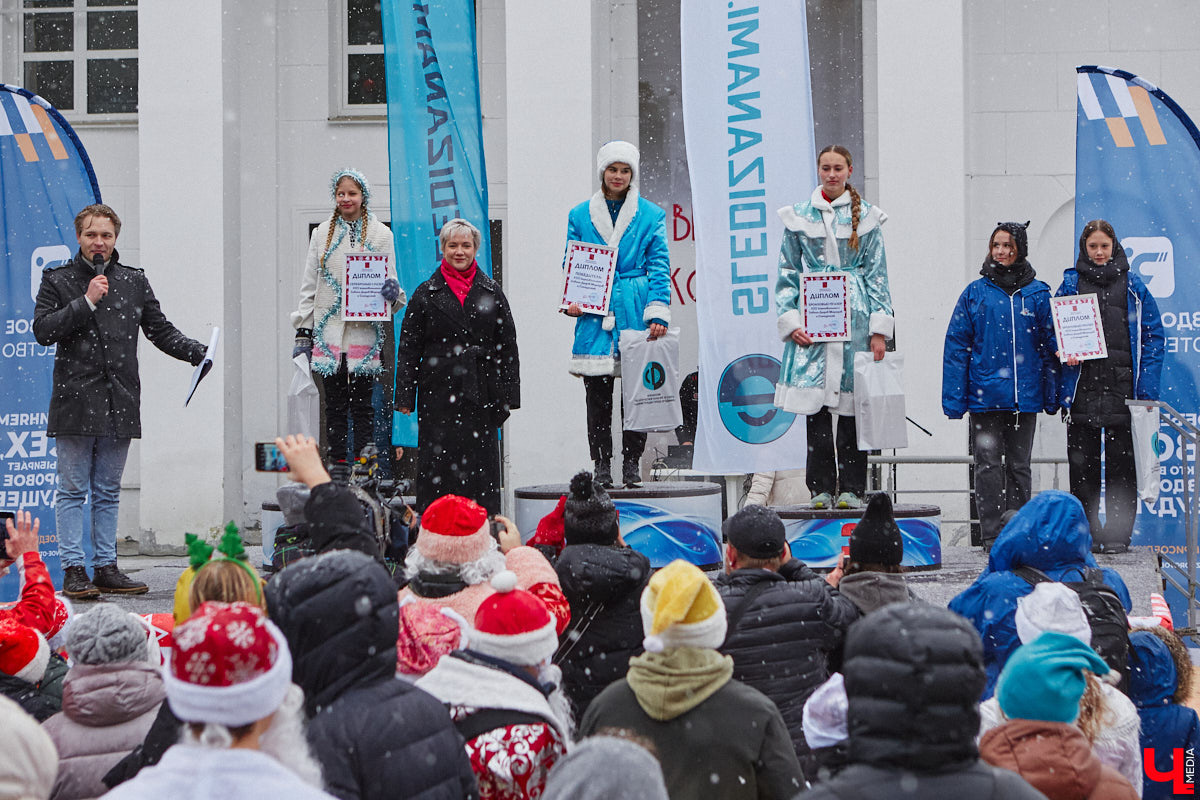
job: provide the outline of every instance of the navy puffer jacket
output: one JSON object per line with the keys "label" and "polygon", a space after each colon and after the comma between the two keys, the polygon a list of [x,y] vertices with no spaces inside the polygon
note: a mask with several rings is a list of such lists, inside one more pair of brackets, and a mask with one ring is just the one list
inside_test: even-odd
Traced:
{"label": "navy puffer jacket", "polygon": [[847,628],[860,616],[855,605],[799,560],[792,559],[775,572],[764,569],[741,569],[717,577],[714,582],[732,619],[750,591],[758,591],[750,600],[752,605],[742,612],[735,628],[731,627],[721,651],[734,659],[734,678],[764,693],[779,707],[797,752],[801,754],[809,752],[803,734],[803,706],[815,689],[828,678],[827,654],[841,647]]}
{"label": "navy puffer jacket", "polygon": [[571,624],[560,637],[559,657],[556,661],[563,671],[563,687],[577,715],[581,715],[593,699],[606,687],[627,675],[629,659],[642,651],[643,630],[640,613],[640,596],[651,574],[650,562],[645,555],[627,547],[586,544],[565,546],[555,565],[561,587],[571,609]]}
{"label": "navy puffer jacket", "polygon": [[315,756],[320,760],[327,791],[344,800],[420,797],[424,800],[478,797],[477,785],[461,739],[445,707],[431,695],[395,677],[399,616],[396,589],[385,568],[363,553],[340,550],[298,561],[275,576],[266,589],[270,616],[287,638],[293,660],[293,681],[304,689],[309,717],[307,732]]}

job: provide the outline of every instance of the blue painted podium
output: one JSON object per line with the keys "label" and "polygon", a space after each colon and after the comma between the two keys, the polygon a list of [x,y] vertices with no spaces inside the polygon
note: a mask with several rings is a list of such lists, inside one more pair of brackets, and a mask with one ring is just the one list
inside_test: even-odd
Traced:
{"label": "blue painted podium", "polygon": [[[785,524],[786,536],[793,556],[803,561],[810,567],[831,569],[837,566],[839,556],[848,545],[850,535],[862,516],[864,510],[814,509],[808,505],[773,506]],[[902,565],[912,570],[935,570],[941,568],[940,507],[931,505],[897,504],[894,508],[894,517],[901,531],[904,544],[904,556]]]}
{"label": "blue painted podium", "polygon": [[[715,483],[688,481],[646,482],[641,488],[614,488],[607,490],[618,510],[621,535],[626,543],[649,558],[653,568],[660,568],[676,559],[682,559],[705,569],[717,569],[723,562],[721,527],[722,519],[722,487]],[[568,484],[547,484],[520,488],[514,491],[515,507],[514,521],[526,540],[533,535],[540,519],[554,509],[560,497],[568,492]]]}

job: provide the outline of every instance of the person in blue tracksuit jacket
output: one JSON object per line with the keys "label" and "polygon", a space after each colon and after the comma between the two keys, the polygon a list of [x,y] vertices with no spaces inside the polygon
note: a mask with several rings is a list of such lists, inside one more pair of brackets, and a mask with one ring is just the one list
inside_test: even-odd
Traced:
{"label": "person in blue tracksuit jacket", "polygon": [[[998,676],[1013,651],[1021,644],[1016,628],[1015,618],[1018,600],[1033,591],[1034,586],[1014,570],[1022,566],[1033,566],[1054,581],[1064,582],[1085,580],[1087,570],[1098,566],[1090,551],[1091,539],[1084,510],[1078,500],[1066,492],[1049,489],[1036,495],[1005,525],[990,552],[987,566],[970,586],[950,601],[948,608],[972,621],[982,639],[987,681],[982,700],[993,694]],[[1112,568],[1101,568],[1103,581],[1115,591],[1127,613],[1131,608],[1130,594],[1119,573]]]}
{"label": "person in blue tracksuit jacket", "polygon": [[[1092,532],[1094,552],[1118,553],[1127,551],[1133,531],[1138,502],[1131,419],[1125,399],[1158,400],[1165,341],[1159,310],[1152,295],[1139,277],[1129,269],[1128,260],[1110,223],[1102,219],[1086,223],[1079,241],[1079,252],[1075,267],[1066,271],[1057,295],[1096,294],[1107,348],[1107,358],[1079,362],[1071,358],[1063,369],[1060,399],[1068,421],[1067,442],[1070,490],[1084,505]],[[1099,517],[1102,441],[1106,521],[1102,526]]]}
{"label": "person in blue tracksuit jacket", "polygon": [[[619,340],[621,330],[646,331],[650,340],[665,334],[670,323],[671,278],[664,209],[638,195],[639,152],[631,142],[611,141],[601,147],[596,158],[601,187],[590,199],[574,207],[569,213],[567,240],[616,247],[617,259],[609,312],[606,316],[586,313],[574,302],[562,311],[577,319],[569,372],[584,379],[589,445],[596,480],[607,488],[613,486],[610,464],[612,453],[611,425],[614,377],[620,374]],[[623,481],[627,487],[640,484],[640,461],[647,439],[646,433],[625,430],[622,437]]]}
{"label": "person in blue tracksuit jacket", "polygon": [[942,402],[945,415],[955,420],[970,412],[972,451],[975,458],[975,493],[984,549],[989,549],[1002,528],[1001,519],[1006,511],[1019,509],[1029,500],[1031,489],[1030,459],[1038,411],[1056,412],[1059,374],[1048,284],[1038,280],[1028,260],[1027,223],[1002,222],[994,229],[979,277],[962,292],[951,317],[944,344]]}

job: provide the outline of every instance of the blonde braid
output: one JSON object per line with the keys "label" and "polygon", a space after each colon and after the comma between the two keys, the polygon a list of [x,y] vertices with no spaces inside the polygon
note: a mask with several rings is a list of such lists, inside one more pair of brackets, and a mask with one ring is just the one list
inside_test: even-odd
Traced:
{"label": "blonde braid", "polygon": [[849,247],[856,252],[859,248],[859,238],[857,232],[861,211],[862,198],[849,182],[844,185],[851,195],[851,219],[852,231],[848,243]]}
{"label": "blonde braid", "polygon": [[369,212],[365,204],[362,209],[361,217],[360,244],[363,250],[366,250],[367,228],[369,216]]}
{"label": "blonde braid", "polygon": [[335,228],[338,215],[338,211],[336,206],[330,220],[329,229],[326,241],[321,255],[320,266],[323,272],[325,269],[325,263],[333,237],[333,233]]}

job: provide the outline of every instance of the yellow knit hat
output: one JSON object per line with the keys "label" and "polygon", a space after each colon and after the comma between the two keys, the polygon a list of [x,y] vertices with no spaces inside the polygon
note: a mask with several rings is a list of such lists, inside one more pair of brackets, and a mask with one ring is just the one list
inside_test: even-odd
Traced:
{"label": "yellow knit hat", "polygon": [[723,643],[726,631],[726,614],[720,595],[702,571],[697,567],[682,560],[675,560],[660,570],[651,578],[641,597],[641,614],[646,637],[643,644],[647,652],[659,652],[665,649],[682,646],[715,649]]}

